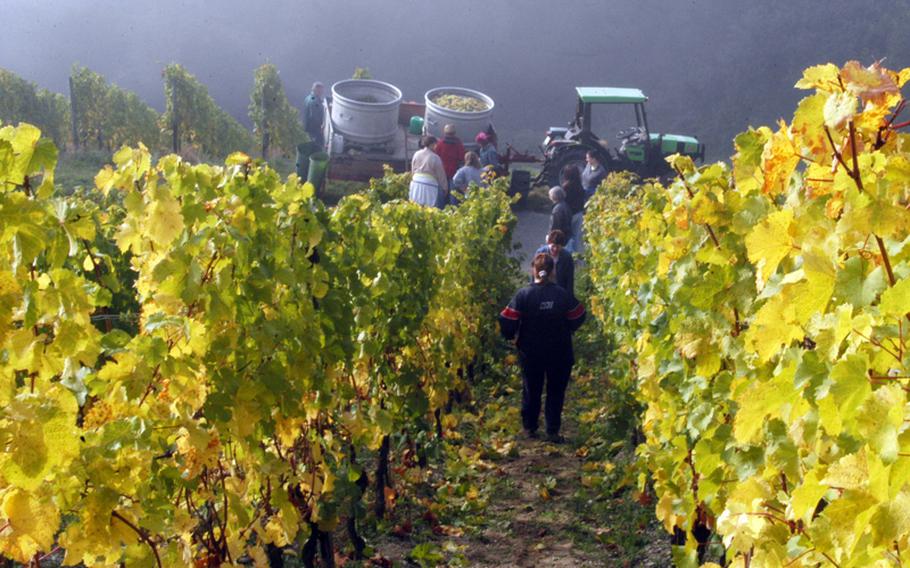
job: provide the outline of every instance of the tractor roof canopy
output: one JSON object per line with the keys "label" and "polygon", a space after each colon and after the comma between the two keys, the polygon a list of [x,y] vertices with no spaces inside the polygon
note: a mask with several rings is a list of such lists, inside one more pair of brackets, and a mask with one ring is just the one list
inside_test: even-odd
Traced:
{"label": "tractor roof canopy", "polygon": [[645,103],[648,99],[640,89],[630,88],[598,87],[575,87],[579,98],[584,103]]}

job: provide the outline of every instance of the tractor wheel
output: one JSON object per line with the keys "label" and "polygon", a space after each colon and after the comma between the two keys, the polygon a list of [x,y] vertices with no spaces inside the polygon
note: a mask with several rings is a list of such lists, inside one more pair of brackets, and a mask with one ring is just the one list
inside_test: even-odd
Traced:
{"label": "tractor wheel", "polygon": [[582,147],[568,149],[560,155],[555,165],[549,173],[548,182],[551,186],[561,185],[563,180],[562,171],[566,166],[574,165],[579,168],[580,174],[586,166],[586,157],[587,149]]}

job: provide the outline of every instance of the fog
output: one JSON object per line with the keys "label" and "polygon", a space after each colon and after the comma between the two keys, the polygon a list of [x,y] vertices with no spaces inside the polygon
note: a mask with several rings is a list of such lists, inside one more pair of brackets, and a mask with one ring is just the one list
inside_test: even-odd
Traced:
{"label": "fog", "polygon": [[[891,67],[910,66],[910,42],[901,29],[910,19],[907,0],[887,0],[871,3],[841,1],[651,0],[636,1],[550,0],[447,2],[419,0],[206,0],[160,0],[141,2],[105,0],[0,0],[0,65],[54,91],[67,93],[67,79],[72,63],[84,64],[122,87],[134,90],[159,111],[165,107],[160,69],[171,61],[181,63],[206,84],[217,102],[246,124],[253,70],[264,61],[278,65],[292,103],[300,107],[314,79],[329,83],[350,77],[356,66],[368,67],[375,78],[398,85],[408,99],[421,100],[426,89],[448,84],[486,91],[497,102],[494,118],[502,140],[527,148],[539,142],[548,125],[564,125],[573,115],[575,85],[638,86],[649,96],[648,111],[652,131],[693,134],[708,144],[709,158],[729,157],[732,137],[750,124],[765,124],[790,114],[802,94],[792,88],[804,66],[857,59],[867,63],[886,56]],[[615,124],[599,134],[608,138],[635,121],[630,109],[628,124]]]}

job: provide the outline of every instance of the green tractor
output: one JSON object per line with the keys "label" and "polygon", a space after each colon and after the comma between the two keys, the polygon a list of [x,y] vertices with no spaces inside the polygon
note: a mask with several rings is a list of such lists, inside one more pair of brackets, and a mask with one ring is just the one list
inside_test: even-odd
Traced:
{"label": "green tractor", "polygon": [[[628,88],[591,87],[577,87],[578,104],[575,118],[567,128],[550,127],[543,142],[544,164],[537,182],[558,185],[561,181],[561,173],[566,166],[574,165],[584,169],[587,151],[593,152],[607,171],[631,171],[644,178],[669,176],[673,173],[665,160],[667,156],[678,153],[687,155],[698,161],[704,161],[705,146],[692,136],[653,133],[649,129],[645,107],[646,97],[640,89]],[[592,111],[594,105],[633,105],[636,125],[621,129],[616,136],[618,144],[610,145],[607,140],[599,137],[591,131]]]}

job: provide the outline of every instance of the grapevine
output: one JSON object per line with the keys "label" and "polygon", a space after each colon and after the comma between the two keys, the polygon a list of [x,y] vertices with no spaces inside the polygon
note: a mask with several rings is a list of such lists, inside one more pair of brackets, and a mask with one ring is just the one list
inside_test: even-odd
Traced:
{"label": "grapevine", "polygon": [[830,64],[808,68],[796,88],[815,91],[800,102],[791,122],[749,130],[736,137],[732,166],[721,163],[698,167],[679,155],[669,159],[679,178],[669,187],[613,176],[590,205],[592,310],[606,325],[635,374],[637,396],[646,407],[640,423],[646,439],[638,451],[657,495],[656,516],[675,537],[674,560],[684,567],[722,558],[730,566],[900,566],[910,562],[908,512],[907,364],[907,313],[910,308],[910,263],[904,244],[910,231],[908,137],[899,116],[906,107],[900,91],[910,73],[850,62],[841,67]]}
{"label": "grapevine", "polygon": [[254,126],[254,133],[261,149],[261,154],[264,159],[268,159],[270,147],[277,147],[286,155],[291,155],[296,149],[297,144],[307,139],[301,123],[299,113],[288,101],[277,68],[271,64],[264,64],[256,70],[249,108],[249,114]]}
{"label": "grapevine", "polygon": [[[350,196],[329,210],[295,176],[283,181],[274,171],[241,153],[231,154],[223,165],[191,164],[172,154],[154,162],[145,146],[121,148],[85,194],[60,196],[52,183],[57,148],[32,125],[0,128],[0,251],[0,436],[5,450],[0,460],[0,553],[25,564],[59,547],[65,551],[64,564],[149,566],[266,564],[269,552],[301,541],[304,555],[319,553],[331,563],[331,532],[343,521],[355,533],[364,493],[363,479],[374,451],[438,434],[434,423],[453,391],[464,388],[474,359],[493,332],[494,314],[514,222],[504,184],[470,195],[460,207],[438,212],[394,198],[407,188],[406,175],[375,183],[385,189]],[[137,306],[138,326],[124,330],[105,326],[97,317],[117,303]],[[377,507],[390,493],[378,486]]]}

